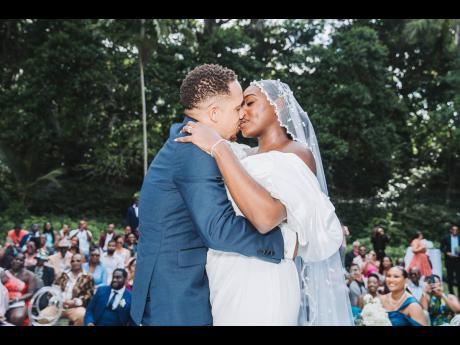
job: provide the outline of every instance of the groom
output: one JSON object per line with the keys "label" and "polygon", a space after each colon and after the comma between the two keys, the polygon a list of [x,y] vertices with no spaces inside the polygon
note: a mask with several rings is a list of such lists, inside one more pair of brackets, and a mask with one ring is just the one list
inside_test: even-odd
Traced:
{"label": "groom", "polygon": [[278,228],[262,236],[244,217],[237,216],[228,198],[223,179],[214,159],[194,145],[176,143],[174,139],[184,135],[179,132],[189,120],[203,122],[212,127],[224,138],[231,140],[236,138],[243,100],[242,89],[233,70],[217,65],[206,64],[196,68],[187,75],[180,89],[181,102],[186,109],[183,123],[173,125],[170,130],[170,136],[151,164],[142,186],[139,207],[139,233],[138,254],[133,290],[131,316],[136,325],[212,325],[208,280],[205,270],[208,248],[251,256],[277,264],[285,256],[292,259],[296,243],[296,234],[285,232],[284,237]]}

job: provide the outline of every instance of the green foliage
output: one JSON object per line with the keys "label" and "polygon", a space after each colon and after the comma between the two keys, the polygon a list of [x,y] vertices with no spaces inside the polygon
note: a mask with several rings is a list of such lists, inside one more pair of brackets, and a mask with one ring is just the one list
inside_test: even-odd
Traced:
{"label": "green foliage", "polygon": [[[411,230],[422,227],[434,239],[445,232],[446,222],[459,220],[460,125],[458,115],[460,100],[459,21],[450,19],[420,20],[282,20],[154,19],[144,20],[145,36],[141,36],[141,19],[40,20],[6,19],[0,21],[0,214],[3,220],[26,219],[32,214],[65,214],[76,221],[82,217],[97,219],[102,215],[115,219],[123,218],[134,193],[140,189],[143,177],[141,102],[139,72],[139,51],[145,66],[148,143],[148,158],[150,163],[167,137],[172,123],[180,120],[179,87],[184,76],[197,65],[204,63],[219,63],[236,70],[243,88],[253,79],[280,78],[290,85],[299,102],[310,115],[318,137],[331,196],[340,217],[350,225],[353,237],[363,238],[368,236],[375,223],[383,223],[397,245],[404,246]],[[328,42],[320,43],[318,36],[329,29]]]}

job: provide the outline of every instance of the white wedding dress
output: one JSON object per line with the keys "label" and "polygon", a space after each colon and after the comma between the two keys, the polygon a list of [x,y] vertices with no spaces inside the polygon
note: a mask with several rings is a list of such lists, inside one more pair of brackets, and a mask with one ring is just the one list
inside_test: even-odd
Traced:
{"label": "white wedding dress", "polygon": [[[206,271],[209,279],[211,305],[214,325],[298,325],[298,321],[301,298],[299,275],[293,260],[284,259],[278,264],[263,261],[254,257],[248,257],[235,253],[223,252],[209,249],[207,257]],[[232,143],[231,147],[249,174],[275,198],[280,200],[285,206],[287,211],[287,220],[280,225],[283,232],[292,231],[297,233],[299,242],[299,254],[304,260],[312,262],[325,259],[336,253],[342,243],[343,237],[339,221],[335,215],[333,206],[326,195],[322,194],[317,178],[300,158],[296,154],[271,151],[266,153],[247,155],[249,146]],[[227,191],[237,215],[242,214]]]}

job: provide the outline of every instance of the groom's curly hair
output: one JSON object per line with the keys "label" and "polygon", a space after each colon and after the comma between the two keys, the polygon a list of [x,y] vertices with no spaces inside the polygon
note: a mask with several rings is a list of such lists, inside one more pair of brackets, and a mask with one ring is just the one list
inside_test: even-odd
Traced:
{"label": "groom's curly hair", "polygon": [[236,80],[237,76],[233,70],[216,64],[204,64],[195,68],[187,74],[186,78],[184,79],[180,88],[180,101],[186,109],[191,109],[197,106],[201,102],[211,97],[218,95],[230,95],[229,83]]}

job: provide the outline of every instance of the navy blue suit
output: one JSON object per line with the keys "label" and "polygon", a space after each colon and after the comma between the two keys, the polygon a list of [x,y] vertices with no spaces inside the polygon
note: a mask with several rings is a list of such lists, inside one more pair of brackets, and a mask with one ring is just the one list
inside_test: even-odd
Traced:
{"label": "navy blue suit", "polygon": [[179,131],[190,118],[186,117],[183,123],[173,125],[170,131],[170,136],[151,164],[142,186],[139,203],[139,221],[140,239],[138,245],[138,254],[133,290],[133,299],[131,313],[134,323],[146,325],[212,325],[212,319],[209,298],[209,287],[205,267],[208,248],[251,256],[278,264],[284,256],[284,245],[281,231],[277,228],[265,235],[260,234],[244,217],[237,216],[228,198],[222,176],[214,159],[191,143],[177,143],[173,139],[183,135]]}
{"label": "navy blue suit", "polygon": [[138,234],[138,228],[139,220],[137,216],[136,215],[135,208],[134,210],[133,206],[130,206],[127,211],[126,222],[131,228],[134,234],[135,233],[137,237]]}
{"label": "navy blue suit", "polygon": [[98,288],[95,295],[91,299],[86,309],[84,320],[84,325],[87,326],[90,322],[98,326],[127,326],[130,322],[130,315],[131,301],[132,297],[131,292],[125,289],[122,299],[126,300],[123,307],[120,302],[115,310],[107,307],[112,288],[106,285]]}

